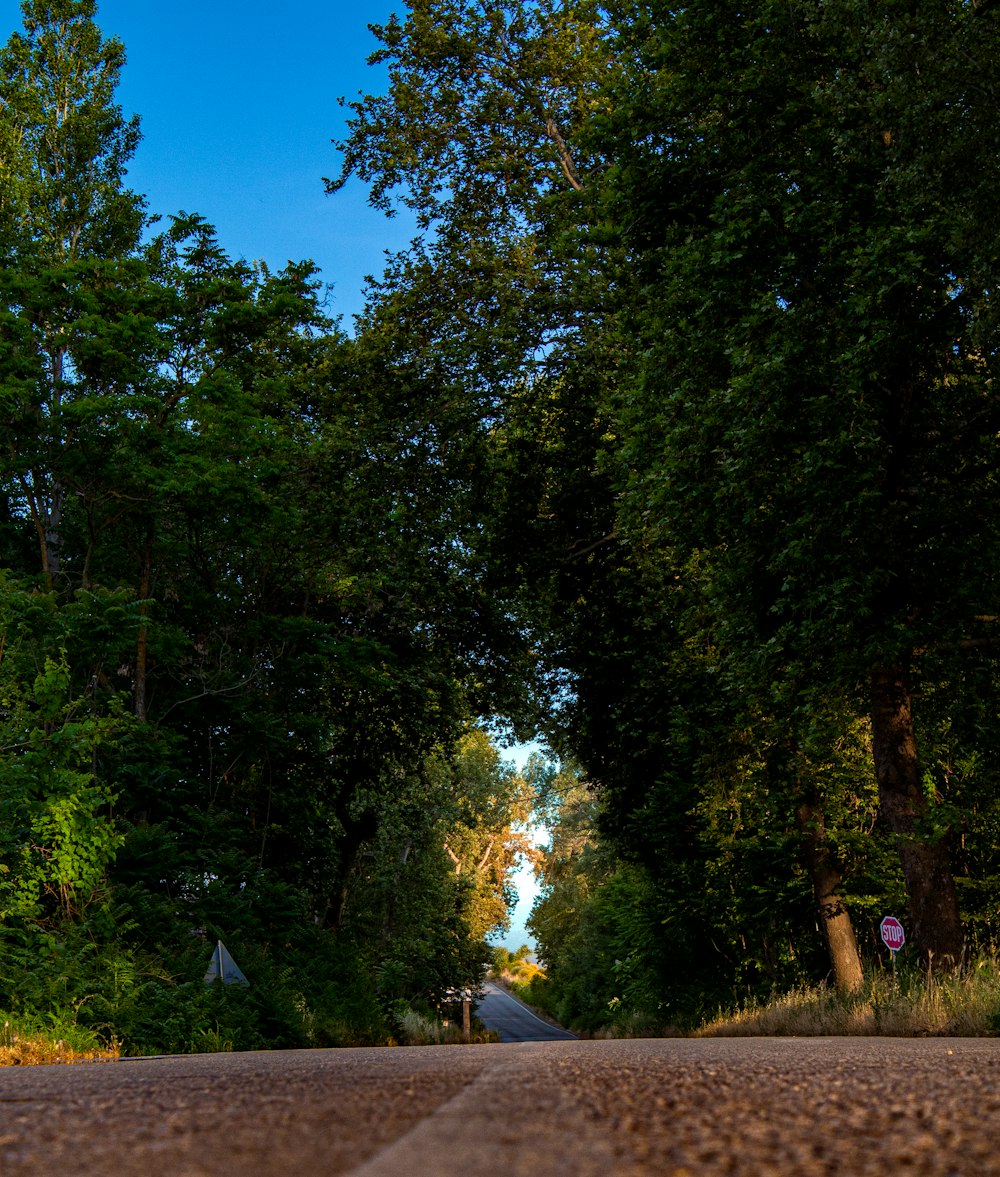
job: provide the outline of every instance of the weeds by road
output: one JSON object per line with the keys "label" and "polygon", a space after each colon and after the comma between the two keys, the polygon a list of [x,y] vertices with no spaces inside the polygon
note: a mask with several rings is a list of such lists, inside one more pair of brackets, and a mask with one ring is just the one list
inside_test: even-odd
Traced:
{"label": "weeds by road", "polygon": [[[810,1036],[983,1037],[1000,1035],[1000,962],[987,958],[952,976],[938,976],[900,967],[899,973],[880,972],[867,976],[862,991],[847,997],[824,985],[802,988],[761,1001],[752,999],[732,1010],[723,1010],[699,1027],[686,1031],[661,1024],[648,1015],[621,1016],[615,1023],[583,1036],[600,1038],[766,1036]],[[0,1013],[0,1066],[69,1063],[118,1058],[118,1048],[104,1045],[95,1032],[80,1026],[55,1020],[49,1025]],[[408,1045],[461,1042],[461,1028],[407,1009],[397,1019],[397,1042]],[[496,1036],[475,1023],[473,1041],[496,1041]],[[515,984],[509,987],[530,994],[530,986]],[[534,1007],[539,1016],[551,1021],[545,1010]]]}
{"label": "weeds by road", "polygon": [[[824,984],[803,987],[765,999],[752,997],[729,1008],[720,1008],[716,1015],[697,1025],[672,1023],[651,1011],[629,1010],[621,1003],[607,1023],[595,1029],[569,1025],[582,1038],[606,1038],[753,1036],[886,1036],[909,1037],[936,1036],[979,1037],[1000,1036],[1000,961],[987,956],[952,975],[935,975],[901,964],[896,972],[880,970],[867,973],[863,989],[847,997]],[[546,985],[537,979],[530,983],[506,982],[521,999],[545,1017]]]}
{"label": "weeds by road", "polygon": [[0,1014],[3,1022],[0,1032],[0,1066],[55,1064],[66,1064],[119,1058],[119,1049],[102,1044],[95,1033],[75,1025],[54,1023],[48,1028],[36,1022],[19,1020],[12,1016]]}
{"label": "weeds by road", "polygon": [[773,998],[765,1003],[751,1001],[734,1011],[721,1013],[693,1032],[696,1037],[729,1036],[814,1036],[837,1035],[881,1036],[947,1036],[970,1037],[996,1036],[1000,1031],[1000,965],[994,960],[985,960],[954,975],[945,977],[901,969],[897,976],[885,972],[868,976],[861,992],[843,997],[824,985],[803,988]]}

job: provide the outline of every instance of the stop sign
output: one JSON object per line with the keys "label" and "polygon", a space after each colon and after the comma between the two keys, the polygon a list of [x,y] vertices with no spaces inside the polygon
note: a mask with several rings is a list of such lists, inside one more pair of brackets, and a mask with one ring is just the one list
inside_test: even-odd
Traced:
{"label": "stop sign", "polygon": [[891,952],[895,952],[902,948],[905,942],[905,933],[902,925],[896,917],[886,916],[882,921],[880,926],[882,939]]}

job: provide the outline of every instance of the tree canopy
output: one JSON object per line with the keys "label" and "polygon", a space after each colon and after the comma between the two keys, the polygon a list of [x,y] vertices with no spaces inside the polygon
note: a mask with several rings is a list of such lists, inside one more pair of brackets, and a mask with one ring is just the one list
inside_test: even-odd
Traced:
{"label": "tree canopy", "polygon": [[[277,272],[228,257],[204,218],[183,211],[155,225],[123,179],[140,127],[114,104],[124,47],[100,34],[93,0],[23,4],[24,28],[0,53],[2,302],[0,461],[0,723],[3,727],[0,1005],[72,1017],[136,1050],[185,1050],[226,1040],[242,1046],[391,1040],[402,1008],[435,1006],[448,988],[479,984],[491,958],[484,937],[505,925],[524,806],[519,779],[488,740],[481,723],[496,710],[484,648],[502,628],[465,576],[452,502],[426,448],[396,411],[394,379],[325,317],[308,260]],[[251,983],[244,993],[217,993],[202,984],[210,944],[222,938]]]}
{"label": "tree canopy", "polygon": [[[378,1041],[486,974],[532,812],[551,828],[532,925],[548,976],[531,975],[537,1001],[585,1029],[689,1022],[729,998],[826,977],[849,993],[879,961],[878,919],[895,908],[921,963],[948,969],[995,945],[998,704],[997,268],[998,10],[949,0],[592,5],[588,0],[412,0],[373,32],[388,87],[352,102],[332,192],[359,176],[378,210],[414,212],[416,236],[372,282],[353,338],[329,321],[308,259],[276,271],[226,255],[211,224],[188,210],[157,220],[125,179],[141,130],[115,103],[125,48],[99,31],[95,0],[24,0],[22,26],[0,53],[0,1007],[67,1014],[135,1050]],[[486,733],[542,734],[556,760],[516,773]],[[237,993],[203,985],[208,948],[222,938],[251,983]]]}

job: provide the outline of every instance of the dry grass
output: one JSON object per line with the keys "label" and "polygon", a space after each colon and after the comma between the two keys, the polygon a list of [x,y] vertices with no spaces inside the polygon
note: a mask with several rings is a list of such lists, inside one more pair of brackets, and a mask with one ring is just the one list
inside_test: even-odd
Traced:
{"label": "dry grass", "polygon": [[532,979],[536,976],[543,978],[547,975],[538,965],[530,961],[519,961],[515,966],[497,971],[492,969],[488,978],[511,990],[516,985],[529,985]]}
{"label": "dry grass", "polygon": [[734,1012],[720,1014],[694,1032],[695,1037],[728,1036],[947,1036],[970,1037],[996,1036],[1000,1031],[1000,964],[990,959],[953,976],[879,974],[868,978],[859,994],[843,998],[825,985],[801,989],[776,997],[766,1004],[752,1002]]}
{"label": "dry grass", "polygon": [[[425,1016],[418,1012],[408,1009],[397,1015],[398,1044],[406,1046],[421,1045],[456,1045],[465,1043],[461,1024],[453,1021],[445,1023]],[[499,1036],[496,1032],[487,1030],[474,1020],[470,1042],[475,1043],[494,1043],[499,1041]]]}
{"label": "dry grass", "polygon": [[409,1009],[399,1016],[397,1020],[399,1042],[404,1045],[428,1045],[461,1042],[461,1026],[447,1025]]}
{"label": "dry grass", "polygon": [[69,1064],[102,1060],[106,1061],[119,1058],[118,1048],[104,1047],[86,1035],[73,1034],[71,1041],[54,1033],[17,1029],[8,1019],[0,1032],[0,1066]]}

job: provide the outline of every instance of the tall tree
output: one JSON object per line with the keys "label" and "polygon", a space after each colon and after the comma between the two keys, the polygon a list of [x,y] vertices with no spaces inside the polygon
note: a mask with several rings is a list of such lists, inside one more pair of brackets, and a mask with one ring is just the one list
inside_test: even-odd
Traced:
{"label": "tall tree", "polygon": [[[616,66],[603,36],[600,9],[587,3],[485,4],[475,0],[420,0],[374,32],[382,44],[371,59],[389,66],[389,91],[352,102],[342,175],[329,186],[335,190],[353,173],[371,184],[371,203],[390,214],[397,200],[416,214],[418,234],[372,286],[360,340],[377,365],[393,372],[394,411],[408,436],[421,439],[425,476],[438,472],[438,494],[451,500],[471,583],[478,582],[485,609],[515,626],[489,627],[490,663],[504,671],[508,684],[537,682],[548,627],[539,610],[529,623],[532,591],[515,601],[527,577],[560,580],[568,587],[592,550],[610,541],[606,478],[587,485],[606,432],[606,417],[596,403],[606,367],[613,364],[615,340],[605,336],[607,280],[601,266],[602,237],[576,233],[602,161],[578,146],[579,131],[600,107],[602,81]],[[531,430],[537,427],[554,448],[545,454],[531,453]],[[524,457],[524,483],[506,477]],[[517,711],[516,691],[508,691],[503,707]],[[560,572],[545,564],[551,554]]]}
{"label": "tall tree", "polygon": [[[658,793],[657,779],[691,758],[673,749],[671,708],[683,713],[679,615],[663,601],[677,597],[670,576],[641,574],[616,525],[616,431],[612,393],[621,363],[629,367],[633,341],[615,322],[621,291],[628,286],[615,238],[592,205],[615,172],[591,125],[605,119],[612,76],[627,72],[628,57],[615,54],[603,13],[586,4],[508,5],[412,4],[408,17],[375,31],[384,44],[374,59],[390,64],[390,93],[355,103],[342,180],[354,170],[372,184],[372,202],[389,212],[393,194],[416,211],[423,234],[374,287],[363,338],[403,374],[410,431],[424,430],[451,496],[464,488],[466,518],[477,520],[462,545],[481,554],[490,595],[529,632],[545,684],[539,693],[560,709],[561,745],[583,761],[620,817],[621,847],[654,846],[636,815],[646,811],[641,797]],[[815,847],[815,824],[802,845]],[[818,847],[811,862],[831,861]],[[841,902],[837,919],[849,922]]]}
{"label": "tall tree", "polygon": [[[944,1],[913,7],[849,0],[817,9],[807,5],[617,9],[620,46],[637,64],[615,101],[617,131],[603,148],[620,159],[620,181],[609,195],[609,213],[622,228],[637,269],[634,329],[646,349],[640,380],[624,386],[619,400],[626,525],[649,546],[678,550],[698,562],[691,609],[708,618],[736,681],[800,715],[828,692],[867,697],[882,814],[895,835],[909,894],[913,936],[924,958],[946,966],[962,959],[963,931],[949,862],[948,813],[925,788],[913,719],[914,686],[926,650],[992,640],[985,618],[996,615],[996,402],[993,390],[992,235],[981,219],[986,188],[995,183],[997,120],[991,93],[997,32],[993,17]],[[945,179],[960,165],[968,185]]]}
{"label": "tall tree", "polygon": [[124,187],[126,167],[140,140],[138,116],[126,120],[113,98],[125,60],[124,46],[117,39],[104,37],[95,22],[96,0],[25,0],[21,5],[24,32],[13,34],[0,55],[0,127],[3,149],[0,165],[0,219],[3,247],[19,258],[63,264],[85,257],[108,259],[125,255],[134,249],[145,219],[144,200]]}
{"label": "tall tree", "polygon": [[[909,890],[913,936],[925,956],[944,964],[960,957],[963,933],[948,862],[951,810],[933,791],[918,757],[912,701],[921,666],[952,648],[989,651],[992,583],[972,547],[993,532],[992,252],[988,203],[997,130],[991,92],[994,13],[936,0],[914,9],[846,0],[825,6],[647,7],[412,5],[407,19],[378,30],[392,79],[388,96],[355,103],[345,167],[373,183],[373,201],[387,209],[394,189],[417,211],[425,236],[376,284],[365,327],[404,377],[406,414],[428,432],[441,465],[472,490],[487,451],[494,479],[478,502],[498,596],[534,630],[555,682],[572,746],[606,789],[609,819],[639,839],[644,797],[660,795],[687,702],[629,708],[643,692],[668,696],[670,675],[645,656],[642,689],[629,693],[623,650],[658,649],[675,668],[691,643],[709,650],[731,737],[748,722],[785,728],[788,765],[817,766],[837,757],[809,716],[868,714],[883,817],[894,833]],[[817,806],[810,770],[782,772],[799,850],[812,871],[818,904],[842,922],[843,901],[831,899],[839,821]],[[948,565],[970,569],[959,593],[947,581]],[[542,126],[548,109],[568,155]],[[947,176],[964,169],[971,182],[956,187]],[[780,750],[763,728],[755,742]]]}
{"label": "tall tree", "polygon": [[78,368],[71,347],[73,323],[82,313],[78,285],[103,266],[134,255],[145,219],[143,200],[123,187],[125,168],[139,140],[138,118],[126,121],[113,99],[125,53],[120,42],[104,38],[94,21],[96,0],[24,0],[24,33],[15,33],[0,52],[0,246],[5,260],[4,304],[17,340],[14,368],[5,382],[2,445],[13,511],[28,513],[37,537],[41,573],[51,586],[62,570],[63,518],[68,491],[63,468],[77,432]]}

